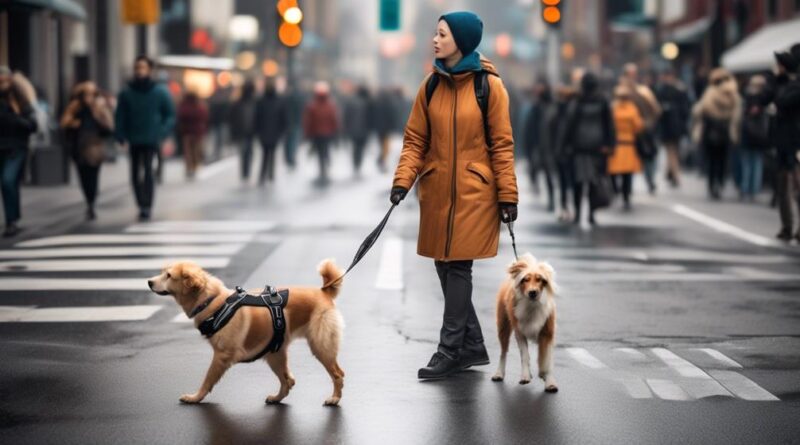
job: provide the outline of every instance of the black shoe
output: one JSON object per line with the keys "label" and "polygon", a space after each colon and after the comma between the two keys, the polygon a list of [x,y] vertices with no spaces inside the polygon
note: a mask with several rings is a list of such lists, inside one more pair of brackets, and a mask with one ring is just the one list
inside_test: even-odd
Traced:
{"label": "black shoe", "polygon": [[150,209],[145,208],[141,208],[143,209],[140,209],[139,218],[140,221],[146,221],[150,220],[151,214]]}
{"label": "black shoe", "polygon": [[440,352],[436,352],[432,357],[427,366],[418,370],[418,379],[439,379],[444,378],[462,369],[459,360],[449,358]]}
{"label": "black shoe", "polygon": [[12,223],[7,225],[4,231],[2,236],[6,238],[8,238],[16,236],[22,230],[14,223]]}
{"label": "black shoe", "polygon": [[466,369],[475,366],[489,365],[490,361],[487,351],[483,343],[472,346],[467,346],[460,351],[459,360],[462,369]]}
{"label": "black shoe", "polygon": [[790,241],[792,237],[790,229],[784,228],[777,234],[776,233],[776,238],[782,241],[788,242]]}
{"label": "black shoe", "polygon": [[96,219],[96,215],[95,211],[93,207],[88,207],[86,213],[86,220],[91,221],[95,220]]}

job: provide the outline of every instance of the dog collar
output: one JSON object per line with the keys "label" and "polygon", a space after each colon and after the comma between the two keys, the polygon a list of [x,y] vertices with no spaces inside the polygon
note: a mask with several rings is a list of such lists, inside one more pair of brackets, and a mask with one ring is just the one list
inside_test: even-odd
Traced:
{"label": "dog collar", "polygon": [[207,299],[202,303],[198,306],[193,309],[189,314],[189,319],[193,318],[199,314],[201,312],[208,307],[215,297],[213,296]]}

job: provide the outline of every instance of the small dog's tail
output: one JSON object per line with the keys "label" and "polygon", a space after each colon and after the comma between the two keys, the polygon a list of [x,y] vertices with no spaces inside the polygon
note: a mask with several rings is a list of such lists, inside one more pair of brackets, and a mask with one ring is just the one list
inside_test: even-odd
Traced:
{"label": "small dog's tail", "polygon": [[342,285],[342,281],[341,277],[343,272],[335,263],[333,259],[326,259],[321,262],[318,267],[318,271],[322,277],[323,281],[323,285],[322,290],[332,298],[336,298],[338,295]]}

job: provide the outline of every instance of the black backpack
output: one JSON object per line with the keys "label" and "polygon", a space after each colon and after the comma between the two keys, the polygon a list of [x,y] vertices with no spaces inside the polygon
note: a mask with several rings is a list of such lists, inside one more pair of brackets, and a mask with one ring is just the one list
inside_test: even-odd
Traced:
{"label": "black backpack", "polygon": [[[485,139],[488,147],[492,148],[492,143],[489,132],[487,114],[490,91],[489,87],[488,76],[491,74],[483,70],[474,74],[474,83],[475,95],[482,114]],[[440,79],[438,74],[434,73],[430,75],[426,84],[426,111],[435,90],[439,83]],[[429,131],[430,134],[430,126]]]}
{"label": "black backpack", "polygon": [[703,141],[708,145],[716,147],[726,146],[730,144],[729,123],[725,120],[713,118],[709,116],[705,116],[704,120],[703,135]]}

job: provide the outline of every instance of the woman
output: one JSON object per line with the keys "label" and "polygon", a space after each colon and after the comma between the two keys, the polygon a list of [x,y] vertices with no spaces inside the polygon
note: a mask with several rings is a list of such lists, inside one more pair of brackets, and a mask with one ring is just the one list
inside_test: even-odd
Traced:
{"label": "woman", "polygon": [[[443,321],[438,349],[426,367],[419,370],[419,379],[445,377],[466,367],[489,364],[478,319],[471,301],[473,260],[497,256],[501,215],[504,223],[516,220],[518,200],[507,92],[493,65],[475,51],[481,39],[483,25],[479,17],[471,12],[454,12],[440,17],[433,42],[435,59],[433,76],[439,76],[440,80],[428,104],[426,97],[427,78],[419,89],[405,130],[402,154],[395,172],[390,199],[396,205],[402,200],[415,182],[419,179],[420,222],[417,254],[434,259],[445,301]],[[488,72],[489,95],[486,120],[490,135],[484,133],[483,116],[475,95],[474,76],[482,71]]]}
{"label": "woman", "polygon": [[372,125],[373,119],[370,93],[366,86],[361,85],[357,90],[353,97],[348,101],[344,115],[346,135],[351,139],[353,147],[353,156],[352,160],[355,176],[360,177],[361,166],[363,161],[365,147],[372,131]]}
{"label": "woman", "polygon": [[93,221],[96,217],[95,205],[98,189],[100,167],[105,158],[106,140],[113,134],[114,128],[113,114],[107,101],[99,92],[96,85],[92,82],[84,82],[77,85],[73,91],[73,98],[68,105],[60,121],[60,126],[64,130],[71,153],[76,166],[82,191],[87,205],[86,218]]}
{"label": "woman", "polygon": [[190,180],[194,179],[197,170],[203,161],[204,138],[208,128],[209,120],[209,113],[208,108],[194,92],[188,91],[178,107],[177,116],[177,121],[178,131],[182,141],[183,151],[186,167],[186,177]]}
{"label": "woman", "polygon": [[3,237],[12,237],[18,234],[20,230],[17,224],[21,216],[20,203],[20,182],[28,147],[29,136],[36,131],[37,125],[33,105],[35,98],[31,88],[25,88],[28,84],[26,79],[19,73],[13,75],[10,69],[4,66],[0,66],[0,188],[2,192],[5,220],[6,225],[3,233]]}
{"label": "woman", "polygon": [[263,150],[262,163],[258,184],[263,185],[266,180],[273,181],[275,176],[276,152],[278,142],[287,130],[288,124],[287,110],[272,81],[268,80],[263,95],[257,104],[255,118],[255,127]]}
{"label": "woman", "polygon": [[[561,145],[568,148],[573,157],[573,175],[574,185],[573,194],[575,214],[573,224],[580,224],[581,218],[581,208],[584,195],[590,193],[602,176],[606,174],[606,159],[615,143],[614,126],[609,104],[605,97],[599,91],[599,83],[597,77],[591,73],[585,73],[581,80],[581,92],[577,99],[571,103],[567,112],[565,131]],[[595,225],[594,209],[590,204],[589,223]]]}
{"label": "woman", "polygon": [[554,103],[549,85],[546,81],[538,81],[534,87],[535,100],[528,114],[525,125],[525,145],[529,160],[529,171],[530,179],[536,190],[538,183],[538,174],[540,170],[544,173],[547,190],[547,209],[551,212],[555,210],[553,177],[556,170],[556,161],[554,156],[553,141],[557,126],[558,105]]}
{"label": "woman", "polygon": [[721,198],[721,191],[724,186],[724,178],[728,152],[730,147],[738,143],[741,114],[741,104],[736,81],[730,73],[723,68],[715,68],[709,76],[709,84],[701,98],[692,110],[692,135],[693,141],[704,149],[708,165],[708,186],[709,196],[716,201]]}
{"label": "woman", "polygon": [[570,222],[573,218],[569,210],[569,196],[574,187],[573,170],[573,161],[571,152],[565,147],[557,141],[565,131],[567,111],[570,103],[574,100],[577,94],[577,90],[569,86],[560,86],[557,91],[556,114],[554,128],[554,139],[554,154],[558,176],[559,190],[560,211],[558,217],[559,221],[564,222]]}
{"label": "woman", "polygon": [[325,185],[328,181],[328,167],[330,163],[330,144],[338,132],[339,124],[336,109],[330,97],[330,88],[328,82],[317,82],[314,87],[314,97],[306,107],[303,117],[303,126],[306,137],[311,140],[313,151],[317,154],[319,162],[319,177],[316,184]]}
{"label": "woman", "polygon": [[615,187],[622,195],[625,209],[630,210],[630,196],[632,188],[632,175],[641,171],[643,166],[636,150],[636,137],[644,128],[643,120],[635,104],[631,99],[631,92],[629,87],[625,85],[618,85],[614,91],[615,100],[612,105],[616,136],[616,146],[613,154],[608,161],[608,172],[614,179]]}

